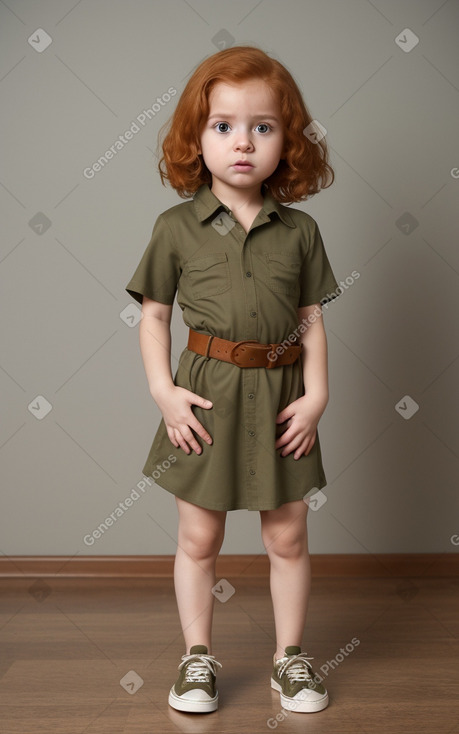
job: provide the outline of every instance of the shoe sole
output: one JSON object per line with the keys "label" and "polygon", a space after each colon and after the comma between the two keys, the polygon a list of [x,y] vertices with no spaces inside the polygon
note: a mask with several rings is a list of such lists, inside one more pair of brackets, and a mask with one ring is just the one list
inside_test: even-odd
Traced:
{"label": "shoe sole", "polygon": [[326,708],[329,703],[328,693],[325,693],[320,699],[313,701],[303,701],[285,696],[282,692],[282,688],[276,681],[271,678],[271,687],[275,690],[280,693],[280,696],[282,707],[290,712],[307,713],[312,713],[320,711]]}
{"label": "shoe sole", "polygon": [[217,710],[218,706],[218,692],[214,698],[200,701],[198,700],[190,700],[176,695],[172,687],[169,694],[168,702],[170,706],[177,710],[185,712],[190,712],[205,713]]}

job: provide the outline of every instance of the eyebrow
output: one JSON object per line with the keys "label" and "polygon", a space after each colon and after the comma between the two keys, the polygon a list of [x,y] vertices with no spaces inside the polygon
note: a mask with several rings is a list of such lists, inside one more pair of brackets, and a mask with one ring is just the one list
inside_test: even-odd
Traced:
{"label": "eyebrow", "polygon": [[[214,113],[208,117],[209,120],[214,118],[233,119],[235,118],[235,115],[230,114],[218,113]],[[260,113],[252,116],[252,119],[261,119],[259,118],[267,119],[279,122],[278,118],[272,115],[268,114],[264,114]]]}

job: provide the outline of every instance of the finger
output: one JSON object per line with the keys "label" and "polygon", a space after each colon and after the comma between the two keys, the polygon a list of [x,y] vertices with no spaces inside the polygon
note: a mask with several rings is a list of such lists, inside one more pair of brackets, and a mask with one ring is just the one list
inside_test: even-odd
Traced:
{"label": "finger", "polygon": [[299,459],[303,455],[308,455],[312,449],[314,445],[316,438],[316,430],[311,436],[307,436],[299,447],[295,450],[294,457],[295,459]]}
{"label": "finger", "polygon": [[308,455],[312,449],[315,443],[316,439],[316,431],[308,443],[304,451],[305,455]]}
{"label": "finger", "polygon": [[186,454],[190,454],[190,450],[187,443],[186,442],[179,429],[174,429],[176,438],[180,447],[183,449]]}
{"label": "finger", "polygon": [[212,444],[212,438],[203,425],[199,421],[192,413],[192,419],[190,419],[189,424],[190,428],[191,428],[209,444]]}
{"label": "finger", "polygon": [[311,447],[309,446],[309,442],[306,440],[302,442],[302,444],[295,450],[294,455],[294,459],[296,460],[300,459],[303,455],[307,455],[309,452]]}
{"label": "finger", "polygon": [[275,448],[279,448],[287,444],[294,438],[295,434],[294,430],[291,426],[283,432],[276,440],[275,444]]}
{"label": "finger", "polygon": [[206,409],[210,409],[213,405],[212,401],[209,400],[203,397],[196,394],[190,392],[190,402],[191,404],[195,404],[201,407]]}
{"label": "finger", "polygon": [[194,449],[197,454],[202,454],[202,449],[200,445],[197,441],[190,429],[188,425],[185,424],[181,427],[181,431],[184,438],[187,441],[193,451]]}
{"label": "finger", "polygon": [[179,445],[175,437],[174,429],[171,429],[167,426],[166,425],[167,432],[170,440],[173,445],[177,448],[179,448]]}
{"label": "finger", "polygon": [[299,447],[304,439],[300,436],[295,436],[284,448],[281,452],[281,456],[285,456],[294,451],[299,449]]}
{"label": "finger", "polygon": [[292,410],[290,405],[285,408],[279,413],[278,414],[276,418],[276,423],[283,423],[294,415],[294,411]]}

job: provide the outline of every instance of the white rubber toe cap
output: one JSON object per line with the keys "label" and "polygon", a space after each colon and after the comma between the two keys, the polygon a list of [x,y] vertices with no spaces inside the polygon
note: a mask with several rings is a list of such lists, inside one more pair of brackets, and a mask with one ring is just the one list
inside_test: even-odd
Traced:
{"label": "white rubber toe cap", "polygon": [[207,692],[200,689],[191,689],[180,696],[181,699],[185,699],[191,701],[208,701],[212,700]]}

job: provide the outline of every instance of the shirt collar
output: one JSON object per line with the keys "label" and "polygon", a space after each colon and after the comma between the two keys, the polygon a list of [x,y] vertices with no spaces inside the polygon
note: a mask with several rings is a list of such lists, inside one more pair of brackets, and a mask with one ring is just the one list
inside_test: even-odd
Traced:
{"label": "shirt collar", "polygon": [[[201,222],[213,215],[218,209],[223,208],[228,212],[229,208],[219,200],[211,190],[209,184],[205,183],[200,186],[193,196],[193,201],[197,218]],[[266,215],[276,213],[283,223],[290,227],[295,228],[296,226],[286,207],[282,206],[272,195],[268,190],[264,194],[264,201],[262,209]]]}

